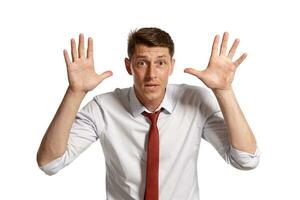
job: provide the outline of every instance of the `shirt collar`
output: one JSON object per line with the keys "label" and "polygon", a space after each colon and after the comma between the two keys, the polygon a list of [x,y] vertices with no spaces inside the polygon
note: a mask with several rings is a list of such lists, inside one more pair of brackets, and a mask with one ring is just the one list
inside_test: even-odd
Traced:
{"label": "shirt collar", "polygon": [[[136,117],[142,113],[143,111],[150,112],[146,107],[142,104],[141,103],[136,96],[135,91],[133,85],[130,89],[129,99],[130,103],[131,114],[135,117]],[[163,100],[157,110],[159,110],[162,108],[164,108],[164,112],[171,114],[173,110],[174,106],[174,104],[172,96],[172,91],[168,84],[167,86],[166,88],[166,92]]]}

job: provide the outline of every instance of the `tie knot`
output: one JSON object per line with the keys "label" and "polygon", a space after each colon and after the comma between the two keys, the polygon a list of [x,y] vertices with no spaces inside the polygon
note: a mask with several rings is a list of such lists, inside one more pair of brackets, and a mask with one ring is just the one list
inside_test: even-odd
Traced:
{"label": "tie knot", "polygon": [[153,113],[148,113],[144,111],[143,114],[145,116],[149,118],[151,122],[151,124],[155,124],[156,125],[157,124],[157,120],[159,115],[161,111],[160,109],[159,111],[157,111]]}

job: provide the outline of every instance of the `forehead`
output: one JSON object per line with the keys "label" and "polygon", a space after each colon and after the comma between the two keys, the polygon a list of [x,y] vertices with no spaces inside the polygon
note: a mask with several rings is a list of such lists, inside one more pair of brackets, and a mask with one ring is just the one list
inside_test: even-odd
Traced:
{"label": "forehead", "polygon": [[149,47],[145,45],[139,44],[135,46],[134,55],[132,56],[136,58],[139,57],[151,57],[149,58],[163,57],[170,58],[169,49],[166,47]]}

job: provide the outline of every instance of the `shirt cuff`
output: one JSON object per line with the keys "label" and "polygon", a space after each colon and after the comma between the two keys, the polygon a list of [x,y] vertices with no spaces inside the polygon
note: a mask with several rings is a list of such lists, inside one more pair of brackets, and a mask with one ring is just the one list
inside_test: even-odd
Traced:
{"label": "shirt cuff", "polygon": [[66,154],[65,152],[61,157],[55,159],[44,165],[39,167],[42,171],[43,171],[48,175],[53,175],[55,174],[64,167],[64,162]]}
{"label": "shirt cuff", "polygon": [[256,168],[258,166],[260,159],[260,157],[261,153],[259,148],[257,146],[256,151],[254,154],[238,150],[231,145],[230,146],[230,155],[232,164],[236,167],[240,169],[247,170]]}

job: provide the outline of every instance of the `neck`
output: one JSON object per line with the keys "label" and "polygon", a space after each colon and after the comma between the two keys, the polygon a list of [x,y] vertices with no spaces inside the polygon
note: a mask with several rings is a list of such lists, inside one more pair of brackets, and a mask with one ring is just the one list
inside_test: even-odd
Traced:
{"label": "neck", "polygon": [[165,92],[164,94],[160,99],[148,100],[141,97],[138,93],[139,92],[135,92],[137,98],[141,104],[147,108],[150,112],[154,112],[159,106],[163,100],[163,99],[165,95]]}
{"label": "neck", "polygon": [[160,105],[163,99],[164,98],[158,99],[156,99],[152,101],[144,100],[144,101],[138,98],[142,105],[144,105],[150,112],[154,112]]}
{"label": "neck", "polygon": [[160,103],[159,104],[155,104],[151,105],[153,104],[147,104],[149,105],[142,104],[151,112],[155,112],[155,110],[159,107]]}

